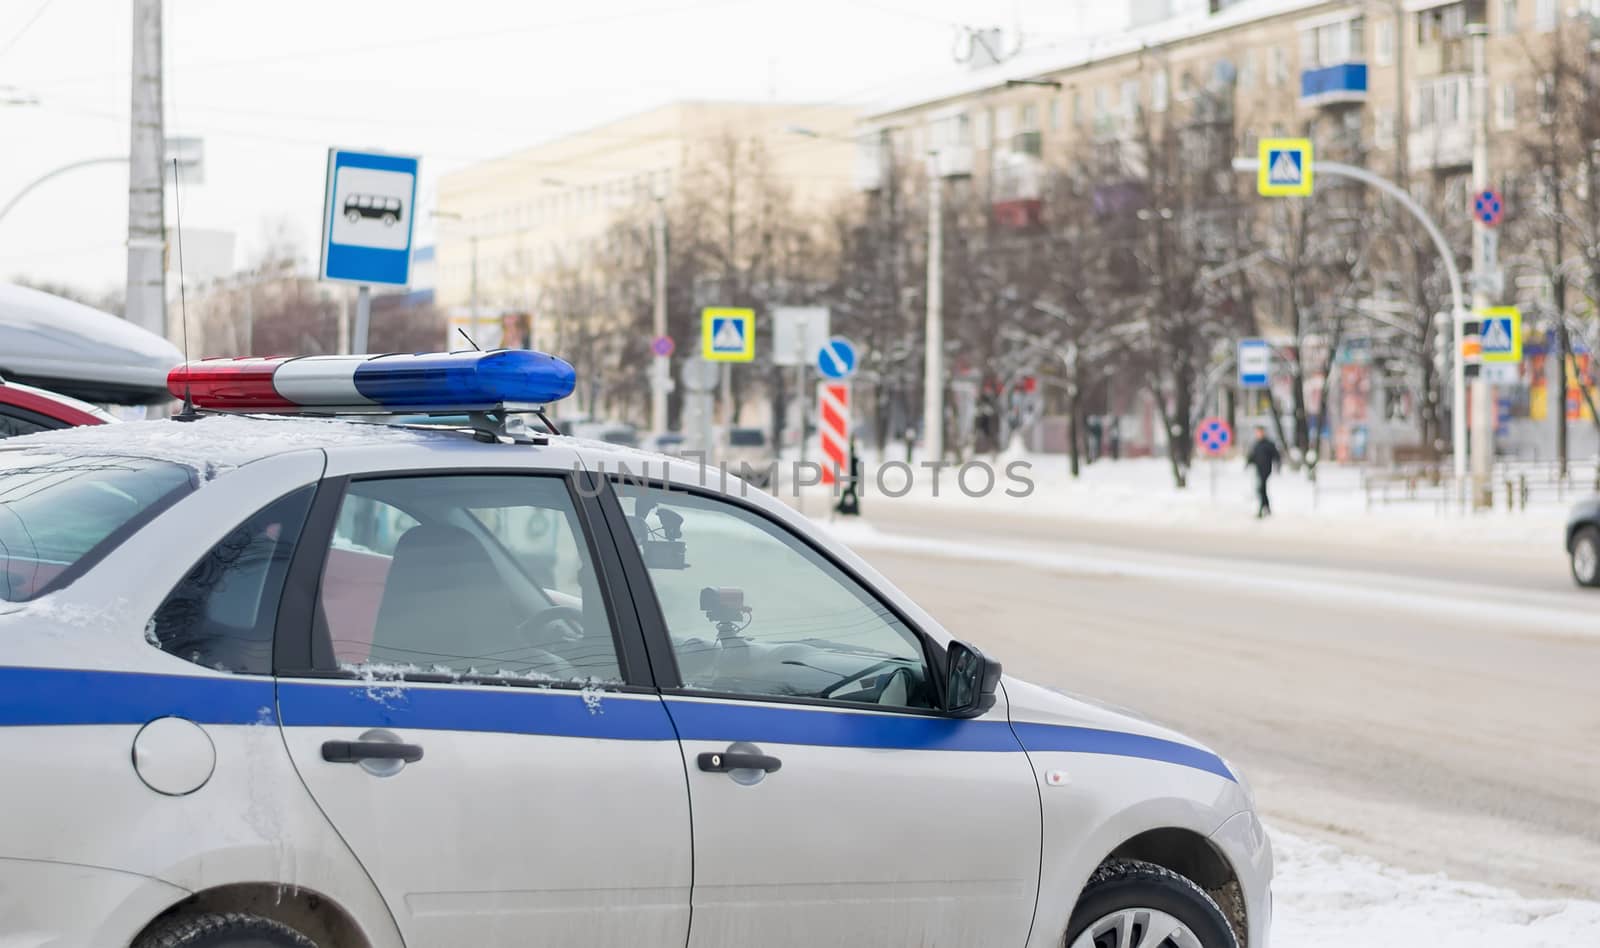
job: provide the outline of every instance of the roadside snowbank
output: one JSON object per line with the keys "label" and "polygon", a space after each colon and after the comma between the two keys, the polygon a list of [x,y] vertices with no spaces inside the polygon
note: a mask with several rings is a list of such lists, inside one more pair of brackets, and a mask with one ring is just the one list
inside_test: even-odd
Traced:
{"label": "roadside snowbank", "polygon": [[[864,502],[869,504],[938,505],[1029,516],[1117,523],[1157,523],[1170,527],[1241,533],[1261,531],[1330,537],[1357,532],[1370,538],[1457,543],[1489,543],[1548,548],[1558,543],[1569,507],[1588,492],[1579,487],[1558,498],[1552,486],[1538,486],[1527,511],[1505,512],[1503,486],[1497,495],[1497,510],[1481,513],[1464,512],[1441,497],[1438,489],[1421,489],[1421,499],[1409,500],[1404,485],[1364,481],[1360,468],[1325,465],[1314,485],[1303,473],[1285,472],[1271,478],[1270,489],[1274,517],[1257,522],[1254,477],[1238,460],[1196,463],[1186,490],[1175,489],[1167,460],[1151,458],[1099,462],[1082,467],[1079,478],[1072,478],[1064,457],[1013,452],[1000,455],[997,460],[977,459],[994,471],[994,488],[984,492],[988,477],[975,468],[964,481],[975,497],[963,491],[956,467],[946,467],[937,478],[927,469],[914,465],[908,486],[905,464],[894,457],[883,467],[869,460],[864,466]],[[1006,490],[1018,488],[1007,467],[1023,461],[1033,487],[1026,497],[1007,496]],[[805,492],[819,506],[828,489],[814,486]]]}
{"label": "roadside snowbank", "polygon": [[1453,881],[1441,874],[1416,874],[1388,867],[1366,857],[1347,854],[1334,846],[1275,831],[1271,832],[1277,864],[1274,886],[1274,917],[1271,944],[1276,948],[1414,948],[1419,945],[1447,945],[1451,948],[1534,948],[1600,945],[1600,902],[1528,899],[1497,887]]}

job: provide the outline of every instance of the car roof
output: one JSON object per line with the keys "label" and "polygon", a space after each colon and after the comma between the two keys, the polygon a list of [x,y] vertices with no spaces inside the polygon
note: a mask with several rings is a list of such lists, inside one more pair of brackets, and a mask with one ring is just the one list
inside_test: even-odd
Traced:
{"label": "car roof", "polygon": [[[118,418],[90,403],[44,389],[13,382],[0,378],[0,403],[16,404],[20,407],[39,412],[71,425],[116,422]],[[83,415],[90,416],[90,420],[82,419]]]}

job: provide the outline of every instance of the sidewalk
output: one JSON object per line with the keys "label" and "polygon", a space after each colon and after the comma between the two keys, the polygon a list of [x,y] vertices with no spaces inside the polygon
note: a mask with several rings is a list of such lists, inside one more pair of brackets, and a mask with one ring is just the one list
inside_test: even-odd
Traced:
{"label": "sidewalk", "polygon": [[[1558,550],[1570,503],[1543,500],[1522,511],[1463,512],[1432,500],[1370,504],[1360,468],[1325,464],[1314,485],[1303,472],[1283,471],[1269,481],[1273,517],[1257,521],[1254,475],[1238,460],[1196,462],[1187,490],[1175,489],[1168,460],[1155,458],[1100,462],[1082,467],[1079,479],[1071,478],[1065,456],[1007,452],[995,460],[980,457],[961,478],[956,467],[946,467],[936,478],[932,470],[915,466],[909,487],[903,457],[892,454],[888,465],[865,459],[863,501],[868,509],[892,505],[897,509],[938,504],[943,509],[1066,521],[1133,524],[1245,535],[1266,533],[1335,541],[1344,538],[1503,549],[1509,547],[1542,552]],[[819,516],[830,495],[828,489],[818,486],[804,490],[806,511]]]}

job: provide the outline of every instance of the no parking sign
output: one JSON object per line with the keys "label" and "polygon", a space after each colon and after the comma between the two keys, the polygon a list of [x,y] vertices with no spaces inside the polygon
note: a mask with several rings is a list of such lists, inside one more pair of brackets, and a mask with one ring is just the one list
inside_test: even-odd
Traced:
{"label": "no parking sign", "polygon": [[1212,457],[1221,456],[1233,443],[1233,431],[1224,419],[1217,417],[1204,419],[1197,428],[1196,437],[1197,444],[1205,454]]}

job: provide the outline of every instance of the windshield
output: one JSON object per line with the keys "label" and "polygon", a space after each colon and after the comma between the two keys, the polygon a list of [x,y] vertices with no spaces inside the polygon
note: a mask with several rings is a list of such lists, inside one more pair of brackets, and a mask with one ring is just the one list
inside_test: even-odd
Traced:
{"label": "windshield", "polygon": [[193,488],[189,470],[180,465],[152,460],[106,456],[72,457],[26,451],[0,451],[0,601],[26,601],[66,584],[86,570],[149,519]]}

